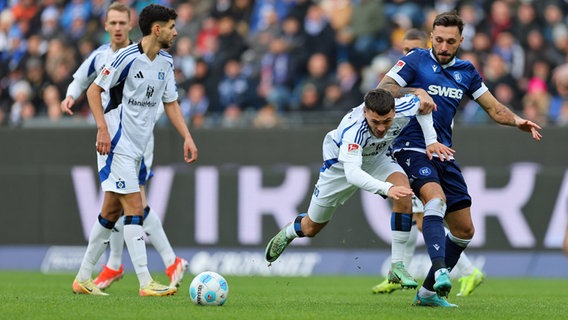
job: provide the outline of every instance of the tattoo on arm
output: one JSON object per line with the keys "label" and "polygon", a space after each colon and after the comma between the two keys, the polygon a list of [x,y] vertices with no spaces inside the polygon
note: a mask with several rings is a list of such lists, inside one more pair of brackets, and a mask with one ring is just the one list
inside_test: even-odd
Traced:
{"label": "tattoo on arm", "polygon": [[404,96],[407,94],[413,94],[416,92],[415,88],[401,87],[397,82],[392,79],[385,77],[379,84],[377,88],[383,89],[389,91],[395,98]]}

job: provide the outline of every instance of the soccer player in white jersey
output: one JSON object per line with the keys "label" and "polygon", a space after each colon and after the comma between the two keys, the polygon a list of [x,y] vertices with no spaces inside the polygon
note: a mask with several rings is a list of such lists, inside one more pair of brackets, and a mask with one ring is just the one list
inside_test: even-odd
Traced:
{"label": "soccer player in white jersey", "polygon": [[[458,279],[461,284],[458,296],[469,296],[484,281],[485,276],[471,261],[463,251],[453,271],[458,271],[462,276]],[[414,195],[412,198],[412,214],[413,222],[409,237],[403,249],[404,254],[403,262],[405,266],[409,266],[415,251],[418,231],[422,232],[422,224],[424,212],[424,207],[421,201]],[[428,40],[427,35],[424,31],[412,28],[408,30],[403,37],[402,42],[402,51],[405,56],[408,52],[416,48],[428,48]],[[372,293],[390,293],[403,287],[394,275],[391,269],[385,280],[372,288]]]}
{"label": "soccer player in white jersey", "polygon": [[[131,29],[130,8],[119,2],[114,2],[107,9],[105,23],[105,30],[110,34],[110,43],[102,45],[87,58],[73,75],[74,79],[67,89],[67,95],[61,104],[62,111],[68,114],[74,114],[71,109],[75,100],[86,90],[106,64],[111,62],[114,54],[119,50],[131,44],[129,33]],[[176,256],[163,229],[161,222],[157,215],[147,204],[145,192],[145,184],[153,175],[152,169],[154,145],[154,137],[152,136],[145,150],[139,176],[140,189],[144,210],[144,219],[143,228],[162,259],[166,268],[166,273],[170,279],[170,285],[177,286],[179,285],[188,266],[187,260]],[[110,249],[109,259],[101,272],[93,282],[101,289],[105,289],[124,276],[124,268],[122,264],[122,257],[124,242],[122,218],[114,226],[109,245]],[[163,112],[163,106],[160,106],[156,119],[160,117]]]}
{"label": "soccer player in white jersey", "polygon": [[410,189],[408,179],[399,165],[395,163],[388,153],[389,146],[406,124],[413,118],[417,118],[424,128],[426,144],[432,143],[440,145],[436,152],[442,157],[449,157],[453,155],[453,150],[436,142],[436,133],[433,129],[431,111],[423,107],[422,111],[427,114],[419,114],[421,106],[417,98],[411,95],[396,100],[386,90],[376,89],[370,91],[365,95],[363,103],[344,116],[337,128],[326,134],[323,144],[323,163],[307,212],[298,215],[296,219],[287,225],[270,240],[266,247],[265,258],[270,263],[274,262],[295,237],[313,237],[319,233],[331,219],[337,207],[345,202],[359,189],[393,199],[393,212],[401,213],[407,216],[404,223],[410,225],[411,211],[411,197],[413,193]]}
{"label": "soccer player in white jersey", "polygon": [[[449,272],[456,264],[461,254],[469,244],[474,234],[474,228],[471,216],[471,198],[459,166],[453,158],[448,161],[427,155],[430,146],[425,145],[422,136],[422,128],[412,119],[393,143],[394,157],[412,180],[411,187],[424,204],[423,236],[432,265],[426,279],[414,298],[414,305],[422,306],[456,307],[445,299],[449,294],[452,286]],[[386,89],[396,97],[411,93],[417,95],[422,104],[438,106],[433,116],[438,141],[449,147],[452,147],[452,130],[453,120],[462,99],[466,95],[477,102],[493,120],[500,124],[512,126],[529,133],[537,141],[541,139],[540,126],[515,114],[508,108],[497,100],[486,87],[480,75],[471,63],[457,58],[456,54],[463,40],[462,34],[464,23],[456,13],[441,13],[434,20],[431,34],[432,50],[418,49],[412,51],[397,62],[379,83],[378,88]],[[450,231],[446,236],[444,228],[444,220]]]}
{"label": "soccer player in white jersey", "polygon": [[[142,40],[138,43],[130,45],[116,54],[111,63],[105,66],[87,91],[89,105],[97,126],[96,145],[98,156],[99,175],[104,193],[104,199],[100,215],[90,234],[88,247],[73,285],[73,292],[97,295],[107,295],[96,286],[91,279],[93,268],[105,249],[113,227],[123,211],[124,215],[124,239],[140,284],[139,295],[144,296],[162,296],[175,294],[177,287],[162,285],[153,280],[148,270],[145,243],[143,239],[143,203],[140,191],[138,176],[145,149],[152,135],[158,108],[163,102],[165,112],[172,124],[184,139],[183,150],[184,159],[188,164],[197,160],[197,148],[186,125],[177,101],[178,96],[174,76],[173,61],[171,55],[161,49],[170,48],[177,33],[175,27],[176,11],[160,5],[150,4],[143,9],[139,16],[139,23],[143,36]],[[108,95],[103,103],[102,91],[108,91]]]}

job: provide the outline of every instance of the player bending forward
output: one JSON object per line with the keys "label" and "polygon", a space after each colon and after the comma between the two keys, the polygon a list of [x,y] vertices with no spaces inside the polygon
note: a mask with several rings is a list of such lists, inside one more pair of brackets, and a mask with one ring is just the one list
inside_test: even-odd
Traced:
{"label": "player bending forward", "polygon": [[[331,219],[338,205],[345,203],[357,190],[361,189],[393,199],[393,212],[401,214],[399,223],[406,226],[400,233],[409,233],[411,225],[411,200],[412,192],[409,187],[409,181],[401,167],[387,154],[389,147],[394,139],[411,118],[416,118],[423,128],[426,144],[437,144],[430,149],[442,158],[448,158],[453,155],[453,150],[438,143],[432,122],[432,115],[427,105],[422,106],[416,96],[409,95],[395,100],[390,93],[382,89],[374,89],[365,94],[364,103],[355,108],[344,117],[337,128],[326,135],[323,144],[323,157],[324,163],[314,190],[307,213],[299,214],[295,220],[287,225],[270,240],[265,251],[265,258],[270,263],[274,262],[295,237],[313,237],[319,233]],[[414,288],[418,284],[403,270],[414,283]]]}

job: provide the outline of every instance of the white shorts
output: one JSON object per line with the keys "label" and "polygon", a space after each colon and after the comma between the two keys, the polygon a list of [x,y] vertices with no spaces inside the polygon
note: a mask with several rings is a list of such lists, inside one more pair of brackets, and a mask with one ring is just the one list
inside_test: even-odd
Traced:
{"label": "white shorts", "polygon": [[111,153],[108,155],[101,155],[97,153],[98,167],[99,176],[103,191],[108,191],[123,194],[128,194],[140,192],[138,176],[141,161],[122,154]]}
{"label": "white shorts", "polygon": [[[319,178],[315,186],[311,201],[321,207],[336,207],[345,203],[359,188],[347,182],[343,168],[339,166],[334,165],[319,174]],[[385,155],[380,155],[381,158],[372,169],[366,170],[370,175],[379,180],[384,181],[393,173],[398,172],[405,174],[402,168],[391,158]],[[313,215],[308,209],[308,213],[313,221],[320,222],[330,221],[331,216],[326,217],[312,216],[317,214],[322,210],[314,210]],[[325,214],[330,215],[329,210]]]}
{"label": "white shorts", "polygon": [[151,170],[153,162],[154,144],[154,138],[153,134],[150,138],[148,143],[144,152],[144,157],[141,163],[139,171],[138,180],[139,185],[145,185],[147,181],[151,179],[153,175],[153,171]]}

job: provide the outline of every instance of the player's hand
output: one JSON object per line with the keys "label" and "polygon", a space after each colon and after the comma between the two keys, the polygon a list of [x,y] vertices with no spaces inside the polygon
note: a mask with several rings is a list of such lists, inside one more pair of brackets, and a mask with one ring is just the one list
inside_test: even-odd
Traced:
{"label": "player's hand", "polygon": [[437,155],[440,160],[440,161],[449,160],[453,157],[455,150],[452,149],[439,142],[434,142],[426,147],[426,153],[429,159],[432,160],[433,156]]}
{"label": "player's hand", "polygon": [[198,151],[196,146],[192,138],[186,138],[184,142],[184,159],[186,163],[191,163],[197,160],[198,155]]}
{"label": "player's hand", "polygon": [[388,190],[387,195],[388,197],[394,200],[398,200],[405,197],[410,196],[414,194],[411,188],[403,186],[393,186]]}
{"label": "player's hand", "polygon": [[437,106],[430,95],[423,89],[422,90],[421,88],[416,90],[415,95],[417,96],[421,103],[419,110],[420,114],[427,114],[432,112],[433,111],[437,111]]}
{"label": "player's hand", "polygon": [[530,132],[534,140],[540,141],[542,137],[541,132],[537,131],[542,129],[540,126],[533,122],[528,120],[522,119],[517,123],[517,127],[521,130],[526,132]]}
{"label": "player's hand", "polygon": [[105,155],[109,154],[110,150],[111,142],[110,136],[107,128],[98,129],[97,134],[96,148],[97,152],[101,155]]}
{"label": "player's hand", "polygon": [[69,96],[68,96],[61,102],[60,107],[61,111],[67,114],[72,115],[73,115],[73,113],[71,109],[74,103],[74,101],[73,97]]}

